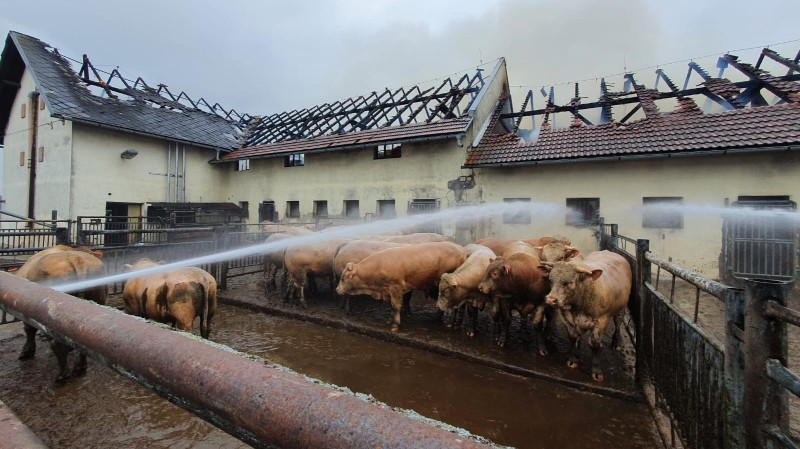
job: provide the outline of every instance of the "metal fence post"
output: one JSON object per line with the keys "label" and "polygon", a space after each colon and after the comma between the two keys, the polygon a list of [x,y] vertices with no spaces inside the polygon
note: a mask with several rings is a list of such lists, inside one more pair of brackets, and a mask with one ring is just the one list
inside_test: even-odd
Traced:
{"label": "metal fence post", "polygon": [[618,229],[619,225],[617,224],[612,224],[610,225],[611,229],[610,240],[607,245],[609,247],[606,249],[617,249],[618,245]]}
{"label": "metal fence post", "polygon": [[[225,252],[229,249],[228,229],[227,225],[223,225],[215,228],[214,233],[214,249],[215,253]],[[228,271],[230,263],[227,260],[216,263],[213,269],[218,285],[219,289],[223,290],[227,289],[227,281]]]}
{"label": "metal fence post", "polygon": [[651,363],[645,363],[645,357],[651,356],[645,345],[646,340],[651,340],[651,329],[645,329],[644,317],[645,311],[645,299],[647,296],[647,289],[645,282],[651,280],[651,263],[646,259],[645,255],[649,250],[649,240],[645,239],[638,239],[636,251],[636,293],[637,299],[635,319],[636,331],[636,349],[635,376],[637,384],[644,385],[649,375],[646,371]]}
{"label": "metal fence post", "polygon": [[69,245],[69,235],[68,228],[64,227],[57,227],[55,231],[55,239],[57,245]]}
{"label": "metal fence post", "polygon": [[599,250],[603,250],[608,249],[606,245],[605,238],[604,227],[605,221],[604,217],[598,217],[598,223],[597,242]]}
{"label": "metal fence post", "polygon": [[726,337],[725,346],[725,397],[726,425],[725,436],[726,440],[724,445],[725,449],[742,449],[746,447],[744,434],[747,423],[744,418],[743,409],[745,382],[745,355],[743,350],[744,312],[745,298],[744,289],[730,288],[727,292],[725,299],[726,324],[725,333]]}
{"label": "metal fence post", "polygon": [[786,325],[783,321],[766,317],[764,312],[766,301],[773,300],[786,307],[786,283],[766,280],[745,280],[746,300],[744,312],[744,343],[745,347],[743,412],[744,418],[746,448],[772,448],[777,447],[765,431],[769,427],[776,427],[787,433],[789,429],[788,395],[785,389],[767,377],[766,370],[767,359],[777,359],[785,364],[788,354]]}

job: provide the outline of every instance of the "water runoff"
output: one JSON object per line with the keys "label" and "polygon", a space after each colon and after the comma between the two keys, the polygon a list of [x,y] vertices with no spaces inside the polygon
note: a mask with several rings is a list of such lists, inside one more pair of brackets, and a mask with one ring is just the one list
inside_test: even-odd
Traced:
{"label": "water runoff", "polygon": [[[79,291],[106,284],[123,281],[133,278],[167,271],[178,268],[219,262],[282,250],[297,244],[317,244],[332,240],[352,238],[365,235],[379,235],[439,222],[467,222],[496,217],[520,214],[530,215],[534,221],[538,219],[547,220],[569,213],[576,213],[565,207],[552,203],[520,202],[498,202],[454,208],[436,212],[389,219],[382,219],[367,223],[337,227],[327,231],[297,236],[273,242],[258,244],[232,250],[190,258],[142,270],[115,274],[104,277],[51,286],[54,290],[67,293]],[[758,209],[746,207],[725,207],[702,205],[660,203],[631,209],[634,214],[654,214],[677,213],[700,216],[715,216],[723,218],[754,219],[778,222],[782,225],[797,226],[800,222],[800,214],[793,211]]]}

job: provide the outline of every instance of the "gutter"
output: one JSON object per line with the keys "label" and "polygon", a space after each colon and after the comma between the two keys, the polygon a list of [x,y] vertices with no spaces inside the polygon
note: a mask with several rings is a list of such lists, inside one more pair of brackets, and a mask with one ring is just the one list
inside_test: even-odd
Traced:
{"label": "gutter", "polygon": [[293,154],[313,154],[333,152],[373,147],[384,144],[403,143],[411,143],[437,141],[455,138],[457,142],[460,142],[459,146],[463,146],[463,140],[466,136],[466,132],[453,133],[437,136],[420,137],[408,139],[404,139],[395,141],[377,141],[369,143],[351,145],[304,151],[284,152],[264,155],[223,160],[212,160],[208,162],[213,164],[230,162],[247,159],[252,160],[261,159],[278,158]]}
{"label": "gutter", "polygon": [[787,146],[753,147],[738,149],[714,150],[705,150],[675,153],[646,154],[638,155],[603,156],[599,157],[543,160],[539,161],[529,161],[467,165],[462,165],[461,169],[519,167],[524,166],[549,165],[579,163],[608,162],[616,162],[658,159],[681,158],[711,156],[718,156],[773,152],[790,152],[800,150],[800,146],[796,145],[789,145]]}

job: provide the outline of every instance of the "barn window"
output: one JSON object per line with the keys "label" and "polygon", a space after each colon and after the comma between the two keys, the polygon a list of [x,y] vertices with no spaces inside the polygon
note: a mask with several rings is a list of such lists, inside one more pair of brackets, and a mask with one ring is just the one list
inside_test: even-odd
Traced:
{"label": "barn window", "polygon": [[579,226],[595,226],[599,224],[599,198],[566,198],[566,205],[568,209],[566,219],[566,225]]}
{"label": "barn window", "polygon": [[683,229],[683,213],[680,208],[683,204],[683,197],[643,197],[643,203],[642,228],[649,228],[678,229]]}
{"label": "barn window", "polygon": [[25,118],[26,116],[26,104],[24,103],[22,104],[21,105],[21,118]]}
{"label": "barn window", "polygon": [[325,200],[318,200],[314,202],[314,209],[313,214],[315,218],[328,218],[328,202]]}
{"label": "barn window", "polygon": [[258,221],[261,222],[268,221],[277,222],[278,218],[276,209],[274,201],[264,201],[259,204],[259,217]]}
{"label": "barn window", "polygon": [[345,216],[349,218],[360,218],[359,207],[359,200],[344,200],[344,206]]}
{"label": "barn window", "polygon": [[287,201],[287,203],[286,216],[292,218],[296,218],[300,217],[300,212],[299,201]]}
{"label": "barn window", "polygon": [[384,145],[380,145],[375,148],[374,159],[378,159],[401,158],[401,144],[386,144]]}
{"label": "barn window", "polygon": [[378,217],[383,218],[392,218],[396,217],[395,200],[378,200]]}
{"label": "barn window", "polygon": [[285,157],[285,167],[304,166],[304,153],[298,154],[292,154]]}
{"label": "barn window", "polygon": [[[517,210],[503,213],[503,223],[508,224],[531,224],[531,214],[529,210],[525,210],[521,207]],[[504,198],[504,203],[530,203],[532,199],[528,198]]]}
{"label": "barn window", "polygon": [[250,168],[250,160],[248,159],[237,160],[238,164],[235,167],[235,171],[242,171],[249,170]]}

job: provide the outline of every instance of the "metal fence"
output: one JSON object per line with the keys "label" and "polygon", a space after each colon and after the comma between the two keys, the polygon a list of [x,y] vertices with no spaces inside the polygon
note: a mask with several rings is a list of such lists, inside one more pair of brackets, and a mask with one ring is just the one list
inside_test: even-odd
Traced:
{"label": "metal fence", "polygon": [[[800,377],[786,368],[788,357],[786,323],[800,325],[800,314],[786,307],[787,282],[744,279],[745,289],[734,288],[712,280],[667,261],[650,252],[648,240],[634,240],[618,234],[616,225],[601,224],[599,235],[600,248],[620,253],[633,263],[635,282],[629,307],[635,324],[636,378],[657,415],[664,418],[666,425],[662,435],[671,447],[684,447],[694,449],[797,448],[789,430],[787,392],[800,393]],[[717,337],[698,323],[698,311],[701,306],[701,292],[703,300],[718,301],[718,306],[724,311],[722,337]],[[676,306],[676,278],[694,287],[693,307],[687,311]],[[667,287],[662,287],[662,271],[666,281]]]}

